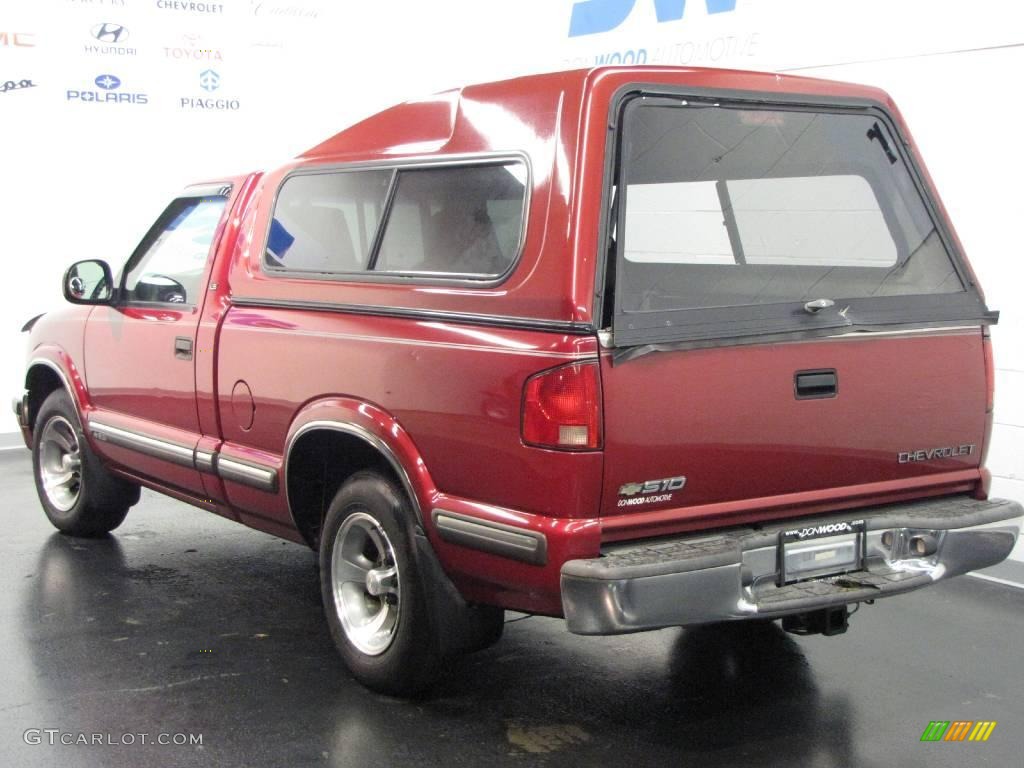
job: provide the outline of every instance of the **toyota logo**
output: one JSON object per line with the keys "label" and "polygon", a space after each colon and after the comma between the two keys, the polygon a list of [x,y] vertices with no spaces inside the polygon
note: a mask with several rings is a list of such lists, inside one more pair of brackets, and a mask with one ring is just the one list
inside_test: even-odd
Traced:
{"label": "toyota logo", "polygon": [[91,29],[91,33],[94,38],[102,42],[117,44],[125,41],[129,36],[128,29],[119,24],[111,23],[103,23],[95,26]]}

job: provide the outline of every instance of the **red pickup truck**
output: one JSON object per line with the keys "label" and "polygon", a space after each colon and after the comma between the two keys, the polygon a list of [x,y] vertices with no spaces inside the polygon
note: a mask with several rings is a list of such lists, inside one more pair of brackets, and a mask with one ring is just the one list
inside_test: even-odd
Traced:
{"label": "red pickup truck", "polygon": [[636,67],[564,72],[467,87],[395,106],[341,132],[279,169],[190,186],[174,198],[115,277],[104,261],[79,261],[66,272],[63,293],[74,306],[33,320],[25,392],[15,403],[46,515],[65,534],[98,536],[116,528],[145,486],[260,530],[319,549],[324,608],[333,638],[354,676],[375,690],[407,694],[430,684],[446,658],[496,642],[507,609],[563,617],[575,634],[610,634],[723,621],[779,619],[793,633],[844,632],[850,606],[912,590],[1004,559],[1017,541],[1023,512],[1016,502],[988,498],[990,477],[984,466],[993,409],[993,370],[988,328],[995,321],[896,106],[880,90],[825,81],[732,71]]}

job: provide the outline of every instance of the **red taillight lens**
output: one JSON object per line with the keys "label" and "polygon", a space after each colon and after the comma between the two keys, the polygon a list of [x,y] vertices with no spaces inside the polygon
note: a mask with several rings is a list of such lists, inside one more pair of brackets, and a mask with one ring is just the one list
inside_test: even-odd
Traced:
{"label": "red taillight lens", "polygon": [[571,364],[537,374],[528,379],[524,388],[521,432],[523,441],[534,446],[567,450],[593,450],[601,447],[601,398],[598,363]]}
{"label": "red taillight lens", "polygon": [[985,366],[986,386],[986,412],[991,413],[994,408],[995,375],[993,354],[991,341],[987,327],[984,333],[983,346]]}

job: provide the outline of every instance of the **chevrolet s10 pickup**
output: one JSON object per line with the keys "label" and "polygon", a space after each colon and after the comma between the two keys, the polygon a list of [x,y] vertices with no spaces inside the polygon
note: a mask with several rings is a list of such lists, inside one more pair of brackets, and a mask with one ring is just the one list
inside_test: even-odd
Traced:
{"label": "chevrolet s10 pickup", "polygon": [[63,291],[72,306],[31,321],[25,389],[14,407],[32,456],[39,499],[53,526],[72,536],[103,535],[119,526],[143,486],[318,551],[323,604],[331,635],[353,676],[375,690],[404,696],[427,688],[450,658],[497,642],[507,610],[563,617],[573,633],[602,635],[717,622],[778,619],[792,633],[840,634],[854,605],[908,592],[1004,560],[1018,540],[1021,504],[989,498],[990,476],[984,465],[994,410],[990,311],[897,106],[880,90],[812,79],[721,70],[627,67],[545,74],[457,89],[390,108],[327,139],[282,168],[196,184],[176,195],[116,275],[103,260],[78,261],[65,273]]}

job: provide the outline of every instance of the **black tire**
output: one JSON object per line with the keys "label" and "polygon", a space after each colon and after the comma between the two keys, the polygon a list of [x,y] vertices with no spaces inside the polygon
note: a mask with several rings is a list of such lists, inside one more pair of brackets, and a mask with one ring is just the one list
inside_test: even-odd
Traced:
{"label": "black tire", "polygon": [[[46,398],[35,420],[33,432],[33,473],[39,499],[50,522],[62,533],[83,537],[93,537],[107,534],[122,523],[130,507],[139,500],[140,490],[138,486],[113,476],[92,451],[85,437],[77,411],[68,393],[62,389],[57,389]],[[55,451],[59,452],[58,441],[52,435],[62,439],[64,444],[76,447],[79,461],[76,473],[68,470],[69,480],[60,486],[65,492],[44,488],[44,472],[54,464]]]}
{"label": "black tire", "polygon": [[[430,615],[429,590],[416,558],[409,525],[413,514],[405,494],[390,481],[377,473],[365,471],[354,474],[337,492],[326,514],[319,551],[321,588],[324,608],[331,635],[347,667],[356,679],[372,690],[394,696],[411,696],[421,692],[432,684],[440,671],[443,658],[439,637]],[[370,570],[385,574],[393,566],[397,566],[397,593],[375,596],[358,581],[359,570],[348,570],[355,560],[357,568],[372,563]],[[389,627],[388,639],[360,636],[359,629],[372,623],[360,611],[380,617],[387,609],[394,609],[382,626]],[[373,538],[381,533],[372,531],[375,524],[384,534],[384,553]],[[356,545],[363,534],[369,543],[363,550]],[[340,597],[335,596],[336,581],[339,585]],[[343,626],[343,614],[350,627]],[[341,550],[336,561],[335,552],[340,546]]]}

